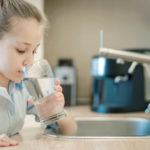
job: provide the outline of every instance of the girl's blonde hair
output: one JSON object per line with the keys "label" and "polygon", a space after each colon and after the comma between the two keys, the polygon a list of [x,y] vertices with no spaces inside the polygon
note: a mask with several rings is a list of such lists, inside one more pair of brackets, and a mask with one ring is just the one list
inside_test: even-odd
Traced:
{"label": "girl's blonde hair", "polygon": [[4,33],[9,32],[11,28],[11,18],[14,17],[19,17],[25,19],[32,18],[36,19],[39,23],[45,26],[47,22],[47,20],[44,14],[39,11],[35,6],[30,3],[29,3],[24,0],[0,0],[0,37],[1,39],[4,34]]}

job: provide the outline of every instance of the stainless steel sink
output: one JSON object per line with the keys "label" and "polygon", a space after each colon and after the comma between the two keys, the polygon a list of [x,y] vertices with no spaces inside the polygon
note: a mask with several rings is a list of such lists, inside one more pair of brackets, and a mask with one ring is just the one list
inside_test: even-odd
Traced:
{"label": "stainless steel sink", "polygon": [[76,118],[76,121],[78,126],[78,130],[76,134],[69,136],[71,135],[63,135],[51,130],[46,130],[44,131],[44,135],[51,136],[66,138],[150,138],[150,120],[145,118],[135,118],[127,117],[123,118],[119,117],[90,117],[86,118]]}

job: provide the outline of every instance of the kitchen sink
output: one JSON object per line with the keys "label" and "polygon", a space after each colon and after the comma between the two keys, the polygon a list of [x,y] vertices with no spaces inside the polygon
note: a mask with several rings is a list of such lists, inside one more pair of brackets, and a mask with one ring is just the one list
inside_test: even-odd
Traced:
{"label": "kitchen sink", "polygon": [[81,118],[76,118],[76,120],[78,127],[76,134],[72,135],[67,135],[59,134],[57,131],[53,130],[47,129],[44,131],[44,135],[51,136],[66,138],[150,138],[150,119],[143,118],[119,117],[79,117]]}

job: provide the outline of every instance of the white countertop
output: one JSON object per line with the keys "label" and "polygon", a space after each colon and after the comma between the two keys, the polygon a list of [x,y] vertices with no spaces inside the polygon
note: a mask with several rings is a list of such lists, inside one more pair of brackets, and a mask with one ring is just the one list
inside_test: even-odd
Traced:
{"label": "white countertop", "polygon": [[[23,128],[20,132],[19,134],[12,136],[12,139],[14,139],[18,140],[20,144],[18,146],[12,147],[0,148],[6,150],[6,149],[13,150],[11,149],[18,150],[18,149],[25,150],[75,150],[80,150],[78,149],[85,150],[135,150],[149,150],[150,148],[150,138],[142,139],[143,138],[135,139],[114,139],[66,139],[53,137],[49,137],[42,135],[42,131],[40,123],[35,122],[34,120],[34,116],[30,115],[31,116],[26,116],[25,123]],[[114,116],[118,117],[122,116],[127,117],[150,117],[150,113],[149,115],[144,114],[143,112],[133,113],[129,113],[119,114],[121,113],[115,114],[101,114],[93,112],[90,111],[90,107],[88,106],[76,106],[78,107],[65,108],[74,116],[80,117],[99,116]]]}

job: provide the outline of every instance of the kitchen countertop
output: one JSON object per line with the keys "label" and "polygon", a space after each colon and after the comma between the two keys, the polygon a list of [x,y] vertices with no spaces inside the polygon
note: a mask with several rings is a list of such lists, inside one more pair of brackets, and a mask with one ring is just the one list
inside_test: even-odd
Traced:
{"label": "kitchen countertop", "polygon": [[[119,138],[103,139],[66,139],[53,137],[49,137],[42,135],[42,129],[40,125],[41,124],[34,121],[34,116],[30,115],[26,116],[24,127],[20,132],[20,133],[13,136],[11,138],[16,140],[19,141],[19,145],[17,146],[1,148],[2,149],[7,150],[5,149],[14,150],[20,150],[18,149],[25,150],[61,150],[80,150],[78,149],[85,150],[100,150],[98,149],[105,150],[111,150],[109,149],[116,150],[145,150],[149,150],[150,148],[150,138],[143,139],[141,138],[136,139],[132,138],[129,139],[125,138],[117,139]],[[69,107],[65,109],[70,112],[74,117],[82,117],[101,116],[105,117],[105,116],[109,117],[111,116],[122,117],[120,116],[127,117],[143,117],[147,118],[150,117],[150,114],[145,114],[142,112],[133,113],[129,113],[105,114],[101,114],[93,112],[90,111],[90,107],[88,106],[78,106],[74,107]]]}

